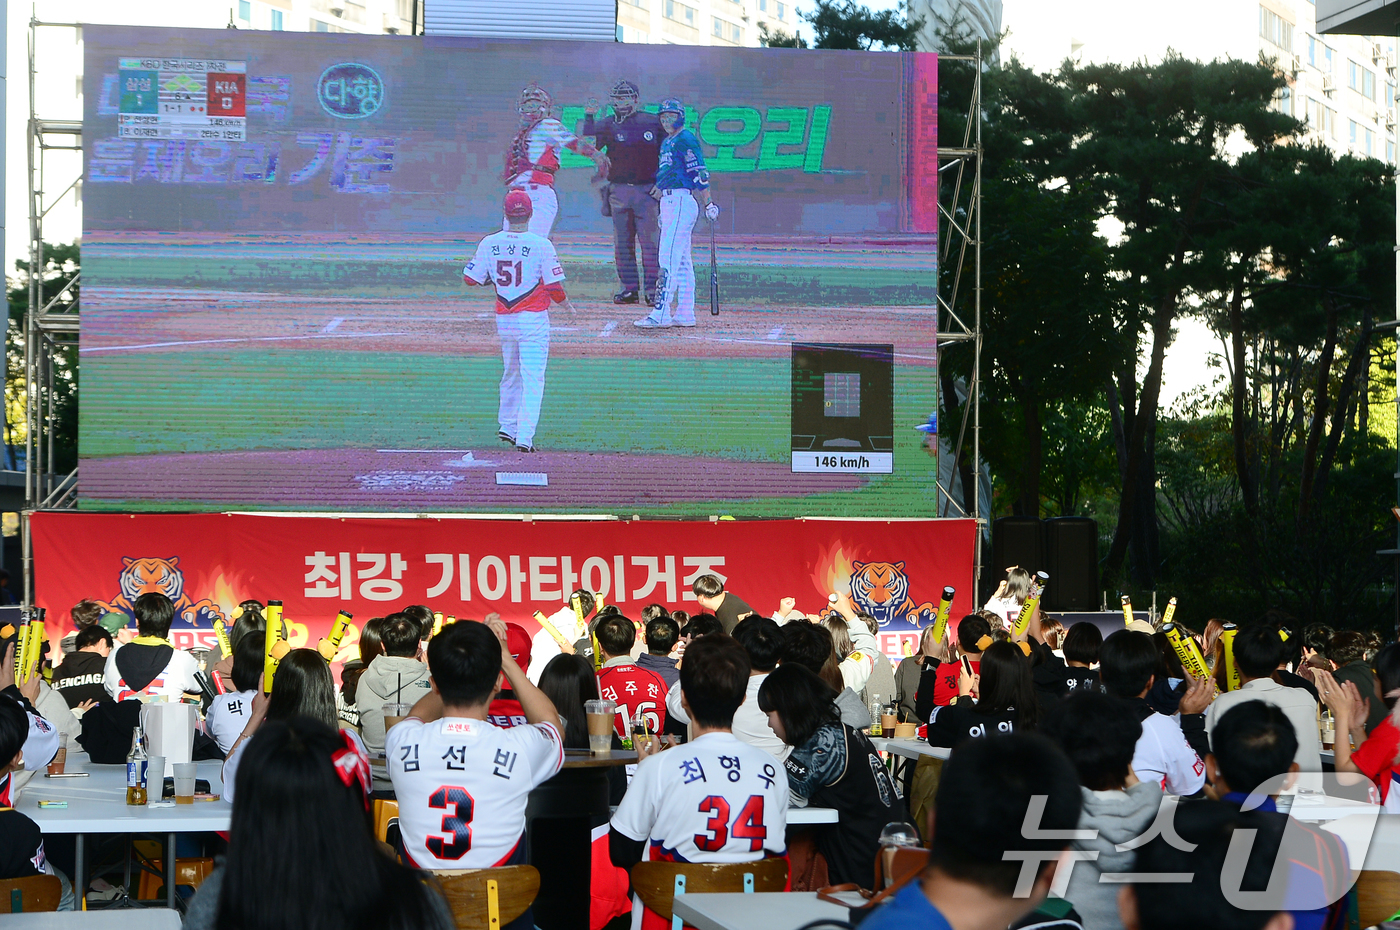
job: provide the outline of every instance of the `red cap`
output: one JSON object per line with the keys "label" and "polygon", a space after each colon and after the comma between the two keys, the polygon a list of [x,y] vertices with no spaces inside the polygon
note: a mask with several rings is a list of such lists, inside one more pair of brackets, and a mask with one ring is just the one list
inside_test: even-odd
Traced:
{"label": "red cap", "polygon": [[506,623],[507,643],[511,655],[523,672],[527,671],[531,660],[532,637],[520,624]]}
{"label": "red cap", "polygon": [[531,216],[533,212],[533,205],[527,192],[519,189],[512,189],[507,193],[504,203],[504,212],[507,217],[518,218],[526,218]]}

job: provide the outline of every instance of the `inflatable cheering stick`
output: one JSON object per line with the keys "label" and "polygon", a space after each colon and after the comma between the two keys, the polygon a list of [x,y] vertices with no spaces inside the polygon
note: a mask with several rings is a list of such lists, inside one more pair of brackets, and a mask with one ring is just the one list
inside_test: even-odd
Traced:
{"label": "inflatable cheering stick", "polygon": [[955,594],[955,588],[951,586],[944,586],[933,625],[933,636],[935,644],[942,643],[947,633],[952,600]]}
{"label": "inflatable cheering stick", "polygon": [[1044,590],[1048,585],[1049,577],[1047,573],[1041,571],[1032,579],[1029,594],[1015,622],[1013,630],[1013,638],[1024,636],[1028,629],[1030,621],[1036,610]]}
{"label": "inflatable cheering stick", "polygon": [[318,643],[317,650],[327,662],[333,661],[353,617],[352,613],[342,610],[338,614],[327,637],[322,639]]}

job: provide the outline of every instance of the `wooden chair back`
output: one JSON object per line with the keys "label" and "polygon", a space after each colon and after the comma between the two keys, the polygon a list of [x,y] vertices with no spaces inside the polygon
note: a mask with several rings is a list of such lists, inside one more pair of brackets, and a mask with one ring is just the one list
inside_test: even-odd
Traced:
{"label": "wooden chair back", "polygon": [[888,851],[891,853],[888,872],[886,870],[886,850],[877,851],[875,865],[875,885],[871,890],[878,892],[890,884],[897,882],[908,874],[921,871],[927,864],[930,852],[928,848],[908,847],[896,847]]}
{"label": "wooden chair back", "polygon": [[[788,866],[786,858],[769,858],[746,863],[708,864],[665,862],[640,862],[631,869],[632,888],[647,907],[668,921],[673,918],[672,903],[676,893],[677,876],[683,875],[685,879],[684,893],[736,893],[748,890],[755,892],[783,892],[787,883]],[[745,875],[752,875],[752,886],[746,889]]]}
{"label": "wooden chair back", "polygon": [[540,885],[540,873],[530,865],[514,865],[478,870],[434,871],[459,930],[498,930],[524,913],[536,898]]}
{"label": "wooden chair back", "polygon": [[37,875],[21,878],[0,880],[0,913],[24,913],[57,911],[62,892],[61,884],[57,876],[45,875]]}
{"label": "wooden chair back", "polygon": [[1390,918],[1400,911],[1400,875],[1395,872],[1375,870],[1364,870],[1359,873],[1356,885],[1358,904],[1359,927],[1372,927]]}

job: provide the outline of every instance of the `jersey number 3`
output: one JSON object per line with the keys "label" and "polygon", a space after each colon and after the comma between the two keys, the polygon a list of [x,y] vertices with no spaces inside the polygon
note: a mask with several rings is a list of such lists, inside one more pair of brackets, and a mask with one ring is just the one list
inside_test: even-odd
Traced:
{"label": "jersey number 3", "polygon": [[703,852],[717,852],[726,846],[731,832],[736,839],[749,839],[749,851],[761,851],[767,834],[764,818],[764,797],[760,795],[749,796],[730,828],[729,824],[731,809],[729,802],[722,796],[707,796],[699,805],[698,812],[711,814],[706,824],[707,834],[695,834],[694,839],[695,846]]}
{"label": "jersey number 3", "polygon": [[439,859],[454,860],[459,859],[469,851],[471,846],[471,822],[473,817],[474,799],[464,788],[455,786],[442,786],[429,796],[428,805],[430,809],[447,810],[441,820],[441,832],[450,835],[450,839],[438,836],[428,836],[425,843],[428,850]]}

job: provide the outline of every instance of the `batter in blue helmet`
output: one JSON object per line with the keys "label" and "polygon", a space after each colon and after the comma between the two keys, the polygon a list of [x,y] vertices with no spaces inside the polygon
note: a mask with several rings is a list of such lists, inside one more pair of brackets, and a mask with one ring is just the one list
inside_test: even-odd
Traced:
{"label": "batter in blue helmet", "polygon": [[719,215],[719,207],[711,201],[708,173],[697,137],[684,126],[684,109],[680,100],[672,98],[662,101],[657,115],[667,136],[660,149],[656,185],[652,193],[660,202],[659,260],[661,276],[654,308],[649,315],[634,322],[638,328],[694,327],[695,278],[691,251],[691,236],[699,211],[696,196],[703,202],[706,218],[713,223]]}

